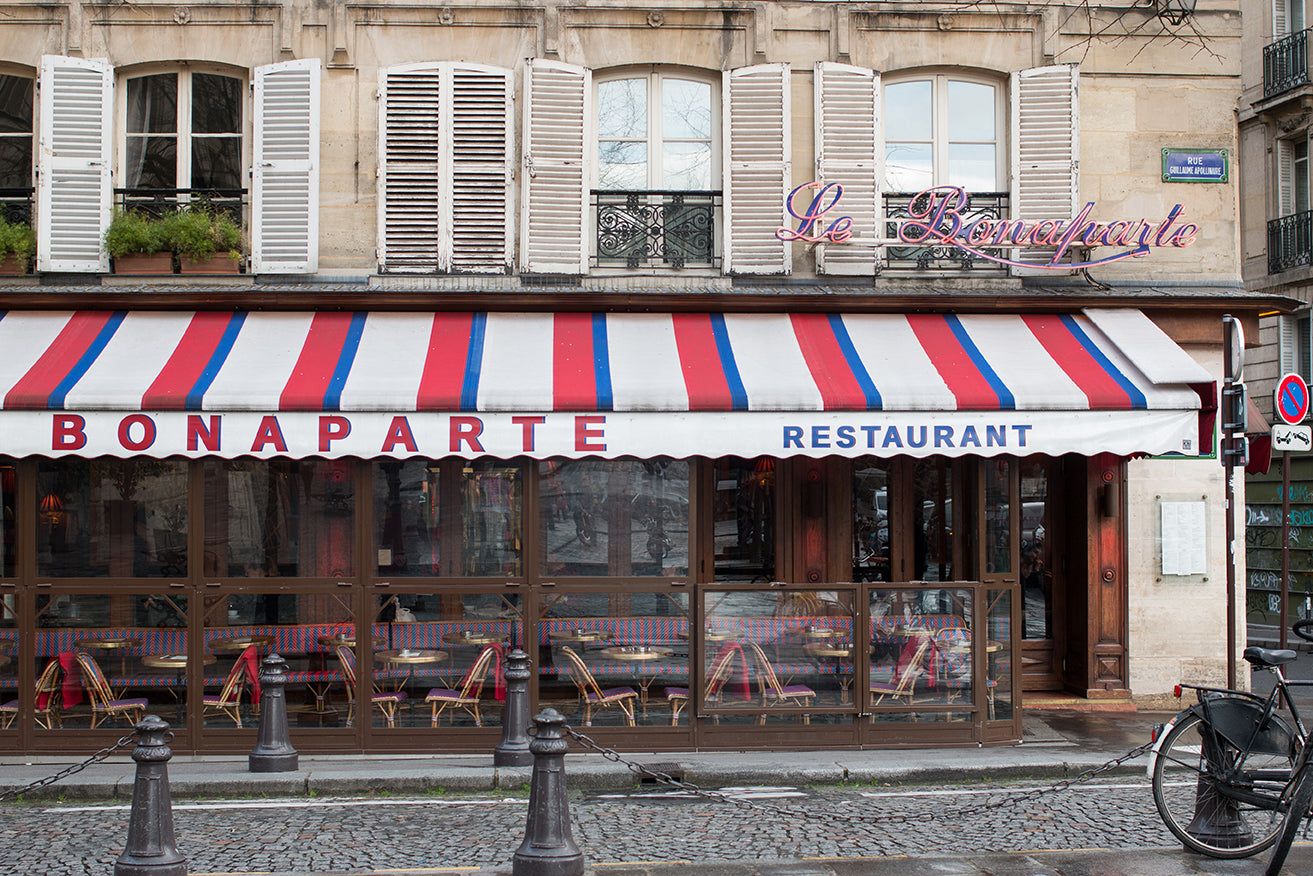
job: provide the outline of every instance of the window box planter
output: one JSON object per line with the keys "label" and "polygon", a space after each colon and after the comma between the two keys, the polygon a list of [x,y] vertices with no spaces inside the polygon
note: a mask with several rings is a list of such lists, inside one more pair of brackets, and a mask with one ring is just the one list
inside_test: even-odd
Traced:
{"label": "window box planter", "polygon": [[26,256],[20,256],[13,254],[9,254],[0,259],[0,275],[23,275],[29,273],[28,267],[28,260]]}
{"label": "window box planter", "polygon": [[179,256],[179,272],[183,274],[240,274],[241,262],[240,257],[235,257],[222,253],[199,259],[194,259],[185,255]]}
{"label": "window box planter", "polygon": [[114,274],[139,275],[173,274],[173,255],[169,252],[158,252],[156,253],[135,253],[113,257],[113,270]]}

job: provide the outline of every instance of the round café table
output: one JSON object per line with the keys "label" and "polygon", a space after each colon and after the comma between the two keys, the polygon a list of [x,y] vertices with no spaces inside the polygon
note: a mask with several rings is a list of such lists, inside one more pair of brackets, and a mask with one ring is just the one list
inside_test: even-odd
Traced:
{"label": "round caf\u00e9 table", "polygon": [[[178,726],[182,726],[184,717],[185,688],[184,681],[189,660],[187,654],[154,654],[141,657],[141,663],[145,666],[158,669],[171,669],[175,671],[177,676],[177,686],[167,688],[177,703],[177,712]],[[207,653],[202,655],[202,666],[212,665],[218,659],[212,654]]]}
{"label": "round caf\u00e9 table", "polygon": [[[703,628],[703,640],[707,642],[715,642],[736,641],[741,640],[744,636],[743,631],[727,628]],[[682,639],[688,639],[689,635],[688,631],[681,631],[677,636]]]}
{"label": "round caf\u00e9 table", "polygon": [[835,662],[835,675],[840,687],[840,704],[846,704],[849,700],[849,687],[851,683],[851,677],[842,673],[841,668],[843,659],[851,657],[852,651],[851,645],[839,643],[822,642],[804,644],[803,650],[810,655],[820,658],[832,658]]}
{"label": "round caf\u00e9 table", "polygon": [[[673,648],[656,646],[616,646],[602,649],[598,654],[608,659],[626,662],[642,663],[659,660],[673,655]],[[647,718],[647,711],[649,688],[657,676],[653,674],[645,675],[639,674],[638,680],[643,717]]]}
{"label": "round caf\u00e9 table", "polygon": [[589,644],[605,642],[611,640],[611,635],[603,630],[580,628],[575,628],[564,632],[550,634],[551,643],[568,643],[581,645],[581,650],[586,649]]}
{"label": "round caf\u00e9 table", "polygon": [[458,634],[444,637],[443,643],[452,646],[479,646],[497,643],[503,643],[509,640],[509,635],[501,633],[466,630]]}
{"label": "round caf\u00e9 table", "polygon": [[813,640],[822,640],[834,638],[840,638],[847,635],[847,631],[838,628],[814,626],[809,625],[793,632],[801,637]]}
{"label": "round caf\u00e9 table", "polygon": [[449,658],[448,652],[439,650],[427,649],[402,649],[400,650],[387,650],[375,652],[374,657],[376,661],[395,666],[404,666],[407,670],[406,675],[400,679],[394,690],[403,691],[412,678],[414,666],[442,662]]}
{"label": "round caf\u00e9 table", "polygon": [[268,635],[243,635],[211,640],[209,647],[214,650],[225,651],[240,651],[253,644],[259,650],[264,648],[273,643],[275,637]]}
{"label": "round caf\u00e9 table", "polygon": [[[122,636],[114,636],[103,638],[80,638],[75,641],[75,646],[87,650],[103,650],[107,652],[117,651],[120,659],[120,675],[127,675],[127,650],[141,645],[142,641],[140,637]],[[121,695],[115,691],[116,697]]]}
{"label": "round caf\u00e9 table", "polygon": [[354,648],[356,644],[356,637],[353,635],[338,634],[334,635],[321,636],[318,640],[319,644],[332,648],[339,646],[344,646],[350,648]]}

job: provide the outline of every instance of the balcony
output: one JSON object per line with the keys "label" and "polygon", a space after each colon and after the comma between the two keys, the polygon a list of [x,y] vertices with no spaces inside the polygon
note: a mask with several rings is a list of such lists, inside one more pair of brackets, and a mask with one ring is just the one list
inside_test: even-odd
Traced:
{"label": "balcony", "polygon": [[1313,211],[1306,211],[1268,221],[1267,249],[1269,274],[1275,274],[1297,267],[1313,264]]}
{"label": "balcony", "polygon": [[1263,95],[1265,99],[1283,93],[1308,82],[1307,36],[1309,31],[1305,29],[1265,46],[1263,58],[1264,68],[1264,90]]}
{"label": "balcony", "polygon": [[716,230],[721,220],[721,191],[703,191],[638,190],[634,191],[591,190],[591,201],[596,223],[596,248],[591,263],[594,267],[606,267],[682,269],[688,267],[719,268],[720,260]]}
{"label": "balcony", "polygon": [[247,189],[132,188],[114,188],[115,207],[120,210],[133,210],[154,218],[158,218],[186,204],[209,204],[215,211],[229,214],[239,225],[243,225],[243,210]]}
{"label": "balcony", "polygon": [[[885,255],[878,271],[945,271],[960,272],[969,271],[974,275],[1007,275],[1006,267],[955,246],[905,246],[891,245],[885,247]],[[1009,219],[1009,194],[1005,192],[970,192],[967,209],[958,212],[964,226],[978,218]],[[884,195],[885,219],[890,220],[902,220],[912,218],[914,201],[919,194],[905,193],[889,193]],[[899,222],[887,221],[885,236],[890,239],[897,239]],[[1009,251],[1002,249],[983,249],[982,251],[1003,258],[1009,257]],[[917,214],[924,215],[925,209],[919,209]]]}

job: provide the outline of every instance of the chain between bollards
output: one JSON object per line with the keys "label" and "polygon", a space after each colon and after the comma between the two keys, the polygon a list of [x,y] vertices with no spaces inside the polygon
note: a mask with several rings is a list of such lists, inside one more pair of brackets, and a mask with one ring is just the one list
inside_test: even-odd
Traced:
{"label": "chain between bollards", "polygon": [[570,747],[565,735],[565,717],[555,710],[549,708],[534,717],[535,734],[529,746],[534,758],[525,838],[513,858],[512,876],[582,876],[585,868],[583,855],[573,840],[565,779],[564,756]]}
{"label": "chain between bollards", "polygon": [[530,740],[527,733],[529,705],[528,683],[531,676],[529,655],[517,647],[507,655],[505,675],[506,683],[506,704],[504,716],[502,737],[494,750],[494,766],[528,766],[533,764],[534,756],[530,748]]}
{"label": "chain between bollards", "polygon": [[131,807],[127,841],[124,850],[115,861],[114,876],[187,876],[187,863],[176,847],[167,769],[167,764],[173,755],[168,743],[172,738],[169,724],[157,716],[148,715],[136,725],[137,745],[131,755],[137,765]]}
{"label": "chain between bollards", "polygon": [[299,763],[299,757],[290,740],[285,693],[287,663],[279,654],[271,653],[262,660],[259,676],[260,691],[259,695],[260,711],[259,715],[257,744],[249,753],[248,768],[250,772],[274,772],[297,771]]}

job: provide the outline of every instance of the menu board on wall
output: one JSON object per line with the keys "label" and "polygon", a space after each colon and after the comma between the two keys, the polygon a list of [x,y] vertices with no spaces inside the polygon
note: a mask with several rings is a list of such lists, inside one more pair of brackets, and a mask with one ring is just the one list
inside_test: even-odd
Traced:
{"label": "menu board on wall", "polygon": [[1202,574],[1207,571],[1206,540],[1206,503],[1202,501],[1174,502],[1165,501],[1160,503],[1161,525],[1161,567],[1163,575],[1191,575]]}

